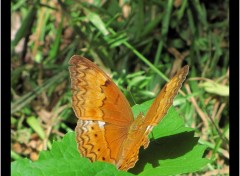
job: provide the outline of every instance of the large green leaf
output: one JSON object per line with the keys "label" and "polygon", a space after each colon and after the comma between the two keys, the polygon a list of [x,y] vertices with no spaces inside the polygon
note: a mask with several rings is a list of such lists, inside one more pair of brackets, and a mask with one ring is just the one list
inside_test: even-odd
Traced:
{"label": "large green leaf", "polygon": [[207,146],[199,145],[198,142],[198,138],[194,136],[194,132],[192,131],[190,132],[185,132],[161,138],[150,143],[149,147],[145,150],[140,153],[140,158],[136,165],[130,172],[141,175],[172,175],[193,172],[200,170],[204,166],[210,161],[202,157],[205,150]]}

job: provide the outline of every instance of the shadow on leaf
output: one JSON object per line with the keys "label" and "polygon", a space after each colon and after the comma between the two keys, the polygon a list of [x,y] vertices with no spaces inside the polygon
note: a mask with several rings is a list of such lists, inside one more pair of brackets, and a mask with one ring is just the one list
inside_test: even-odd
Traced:
{"label": "shadow on leaf", "polygon": [[[142,172],[143,170],[150,169],[157,167],[161,167],[161,160],[172,159],[178,158],[191,151],[195,145],[197,145],[199,137],[194,137],[194,131],[190,131],[192,132],[187,132],[181,133],[174,135],[161,138],[158,139],[153,141],[149,144],[149,147],[145,150],[142,148],[140,152],[139,159],[134,168],[133,168],[128,171],[134,174],[138,174]],[[147,168],[144,168],[147,163],[150,163]]]}

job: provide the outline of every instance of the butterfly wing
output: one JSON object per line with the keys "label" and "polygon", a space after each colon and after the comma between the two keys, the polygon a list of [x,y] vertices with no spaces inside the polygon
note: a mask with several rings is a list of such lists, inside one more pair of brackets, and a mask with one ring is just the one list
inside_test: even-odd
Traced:
{"label": "butterfly wing", "polygon": [[160,92],[157,97],[154,101],[152,105],[148,111],[146,115],[145,122],[146,125],[156,126],[163,118],[167,113],[168,110],[173,103],[173,100],[175,96],[176,96],[184,81],[185,80],[189,70],[189,66],[187,65],[186,65],[178,71],[176,75],[166,84],[165,85]]}
{"label": "butterfly wing", "polygon": [[115,164],[122,144],[126,138],[130,124],[133,122],[133,114],[128,102],[120,90],[108,76],[93,63],[84,57],[75,55],[70,59],[69,64],[70,64],[69,68],[71,80],[72,100],[72,107],[78,119],[78,124],[76,128],[78,148],[80,152],[83,156],[88,158],[92,161],[100,160]]}
{"label": "butterfly wing", "polygon": [[117,164],[118,168],[122,170],[128,170],[129,168],[133,168],[138,159],[138,155],[140,147],[143,146],[147,148],[149,141],[148,136],[154,126],[157,125],[166,114],[169,108],[173,102],[173,98],[177,95],[178,91],[181,87],[183,82],[186,78],[188,72],[189,66],[184,66],[164,87],[160,92],[147,113],[146,118],[140,113],[132,124],[129,130],[127,138],[122,148],[121,155]]}

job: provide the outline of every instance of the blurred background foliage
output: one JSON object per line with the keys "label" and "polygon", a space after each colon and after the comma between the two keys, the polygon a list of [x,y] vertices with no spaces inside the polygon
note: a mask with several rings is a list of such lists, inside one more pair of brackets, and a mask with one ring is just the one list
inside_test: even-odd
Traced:
{"label": "blurred background foliage", "polygon": [[114,81],[125,94],[131,105],[138,104],[155,97],[168,78],[172,77],[178,69],[187,64],[190,66],[190,72],[181,92],[176,98],[174,102],[175,107],[184,119],[186,126],[196,128],[196,135],[200,137],[200,143],[207,145],[206,157],[211,159],[211,163],[198,174],[203,175],[216,175],[228,174],[229,166],[229,115],[228,111],[229,83],[229,1],[181,0],[158,1],[154,0],[146,1],[113,0],[107,1],[101,0],[55,0],[51,1],[45,0],[11,0],[11,7],[11,123],[11,161],[24,157],[28,157],[32,160],[37,160],[39,151],[51,148],[51,141],[60,139],[68,130],[76,128],[76,119],[71,107],[71,101],[70,82],[68,70],[68,62],[71,56],[75,54],[84,56],[95,62],[107,73],[112,77]]}

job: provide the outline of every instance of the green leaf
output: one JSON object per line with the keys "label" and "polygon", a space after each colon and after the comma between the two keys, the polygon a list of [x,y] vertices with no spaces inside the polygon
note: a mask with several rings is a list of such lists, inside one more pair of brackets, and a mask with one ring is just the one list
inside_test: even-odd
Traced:
{"label": "green leaf", "polygon": [[61,38],[63,27],[64,15],[61,19],[60,26],[58,27],[56,37],[54,41],[52,46],[51,47],[49,54],[49,56],[53,63],[54,61],[55,63],[55,59],[58,54],[61,40]]}
{"label": "green leaf", "polygon": [[35,16],[37,12],[37,7],[35,5],[29,9],[28,13],[24,19],[21,25],[21,26],[17,32],[14,39],[11,42],[11,53],[15,47],[22,38],[26,36],[29,31],[30,28],[31,30],[31,26],[33,22],[33,21],[35,18]]}
{"label": "green leaf", "polygon": [[130,172],[143,176],[148,175],[173,175],[194,172],[199,170],[206,165],[210,161],[202,157],[207,146],[197,144],[199,138],[194,136],[194,131],[189,132],[185,132],[161,138],[150,143],[148,148],[142,152],[140,152],[139,160],[134,167]]}
{"label": "green leaf", "polygon": [[207,81],[203,83],[199,86],[203,87],[206,92],[216,94],[222,96],[229,96],[229,86],[222,85],[212,81]]}
{"label": "green leaf", "polygon": [[90,11],[86,8],[84,8],[86,15],[86,16],[97,29],[105,36],[109,34],[109,32],[106,27],[104,23],[100,17],[99,16],[99,15],[91,11]]}
{"label": "green leaf", "polygon": [[46,138],[45,137],[45,133],[41,126],[36,117],[32,116],[31,116],[27,118],[27,122],[29,126],[33,129],[35,129],[33,130],[37,132],[37,133],[41,138],[42,139]]}

